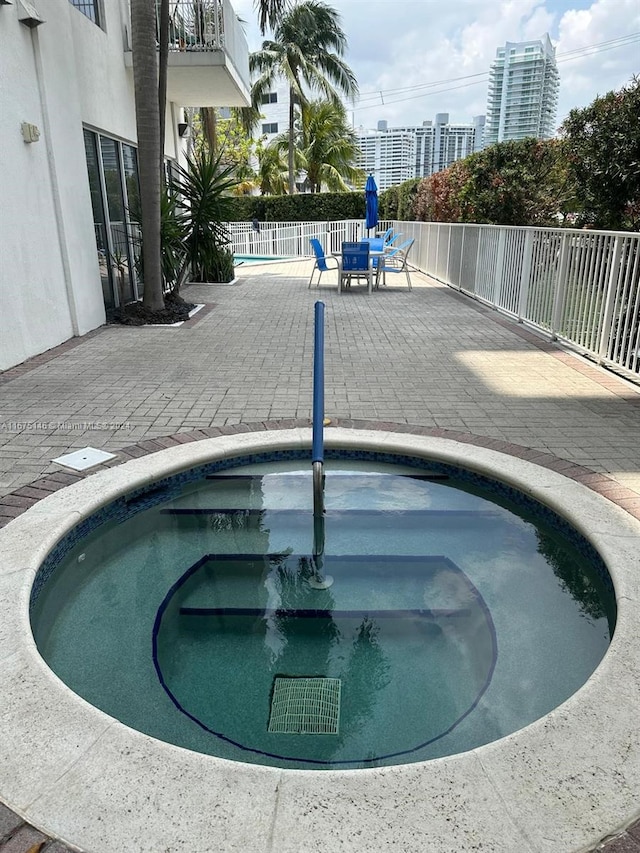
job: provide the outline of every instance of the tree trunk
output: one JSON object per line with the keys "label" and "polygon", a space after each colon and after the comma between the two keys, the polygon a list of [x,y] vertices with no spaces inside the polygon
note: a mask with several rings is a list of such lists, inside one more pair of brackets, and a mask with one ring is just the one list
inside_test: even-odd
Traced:
{"label": "tree trunk", "polygon": [[294,91],[290,86],[289,97],[289,128],[288,151],[288,176],[289,194],[292,195],[295,193],[295,178],[294,155],[294,119],[295,115],[294,104]]}
{"label": "tree trunk", "polygon": [[133,56],[133,68],[138,145],[138,168],[139,172],[142,242],[144,277],[144,306],[152,310],[160,310],[164,307],[161,266],[161,188],[159,164],[161,156],[160,135],[160,118],[158,104],[158,61],[156,45],[156,13],[155,0],[136,0],[131,6],[131,21]]}
{"label": "tree trunk", "polygon": [[200,112],[201,116],[203,133],[208,145],[210,152],[214,157],[217,153],[217,115],[215,107],[201,107]]}
{"label": "tree trunk", "polygon": [[162,183],[165,179],[164,160],[165,127],[166,111],[166,102],[169,43],[169,0],[160,0],[159,15],[159,62],[158,85],[158,99],[160,126],[160,161],[159,165]]}

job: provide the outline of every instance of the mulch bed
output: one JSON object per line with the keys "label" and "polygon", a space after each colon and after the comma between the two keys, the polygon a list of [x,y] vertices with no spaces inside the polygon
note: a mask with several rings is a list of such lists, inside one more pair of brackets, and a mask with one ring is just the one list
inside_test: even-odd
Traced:
{"label": "mulch bed", "polygon": [[153,311],[145,307],[142,302],[134,302],[107,311],[107,323],[138,326],[145,325],[167,325],[188,320],[190,311],[194,309],[197,305],[185,301],[181,296],[170,293],[165,296],[165,309],[158,311]]}

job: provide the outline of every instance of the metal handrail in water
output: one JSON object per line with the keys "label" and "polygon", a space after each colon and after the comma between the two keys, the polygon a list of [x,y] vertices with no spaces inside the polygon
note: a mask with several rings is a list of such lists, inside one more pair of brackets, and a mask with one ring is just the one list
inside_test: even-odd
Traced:
{"label": "metal handrail in water", "polygon": [[318,300],[315,304],[314,327],[313,409],[312,430],[313,511],[314,525],[313,564],[315,573],[309,580],[309,584],[316,589],[327,589],[333,582],[333,578],[323,575],[324,541],[324,437],[323,433],[324,421],[324,303]]}

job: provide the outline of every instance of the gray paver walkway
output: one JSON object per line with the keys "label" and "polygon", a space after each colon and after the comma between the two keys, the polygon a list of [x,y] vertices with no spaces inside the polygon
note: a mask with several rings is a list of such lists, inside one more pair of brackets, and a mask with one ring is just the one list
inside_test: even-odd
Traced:
{"label": "gray paver walkway", "polygon": [[[355,421],[411,426],[485,444],[535,458],[584,480],[640,518],[640,388],[588,363],[463,296],[420,275],[413,274],[414,290],[391,286],[369,296],[361,289],[339,295],[335,286],[306,289],[312,263],[299,262],[239,268],[239,285],[223,287],[191,285],[184,294],[194,301],[207,303],[207,308],[180,328],[106,327],[0,375],[0,525],[48,492],[75,477],[51,459],[73,449],[90,446],[121,454],[116,461],[176,443],[175,433],[193,439],[198,430],[310,418],[312,399],[313,305],[318,298],[326,303],[326,416],[345,424]],[[0,818],[16,825],[0,833],[0,851],[28,836],[28,828],[0,811]],[[640,824],[606,846],[611,853],[640,849]]]}
{"label": "gray paver walkway", "polygon": [[108,327],[28,370],[7,371],[0,387],[0,495],[10,492],[60,468],[50,460],[69,450],[86,446],[115,450],[142,440],[197,428],[273,419],[310,417],[312,393],[313,305],[318,297],[326,303],[326,410],[329,417],[375,420],[452,429],[532,447],[609,475],[640,495],[640,389],[581,361],[550,346],[545,350],[522,337],[522,328],[449,289],[414,274],[415,289],[389,288],[369,297],[362,289],[339,296],[335,287],[306,288],[310,262],[239,268],[240,285],[224,287],[190,286],[186,292],[191,299],[215,304],[205,316],[179,328]]}

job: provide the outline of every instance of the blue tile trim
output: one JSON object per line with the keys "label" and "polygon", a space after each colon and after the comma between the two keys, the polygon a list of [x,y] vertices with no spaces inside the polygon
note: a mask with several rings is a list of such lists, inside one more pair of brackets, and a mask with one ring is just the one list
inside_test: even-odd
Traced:
{"label": "blue tile trim", "polygon": [[[484,616],[491,643],[491,659],[485,680],[468,708],[444,730],[433,737],[410,748],[393,753],[384,754],[373,757],[362,757],[340,760],[319,760],[296,756],[281,755],[245,745],[210,727],[184,707],[167,684],[158,655],[158,638],[162,625],[162,621],[171,600],[184,584],[206,564],[211,560],[212,555],[205,555],[185,571],[169,590],[157,610],[152,633],[152,654],[154,666],[159,682],[176,709],[204,731],[246,752],[281,761],[287,761],[306,764],[311,766],[360,767],[370,767],[389,759],[413,754],[450,734],[465,719],[473,712],[489,687],[497,664],[498,647],[496,630],[490,611],[481,593],[466,574],[450,559],[442,556],[424,558],[427,563],[436,559],[447,564],[452,570],[460,575]],[[421,558],[412,556],[409,561],[418,562]],[[361,556],[363,560],[370,559],[366,556]],[[402,611],[406,614],[410,611]]]}
{"label": "blue tile trim", "polygon": [[181,616],[198,617],[235,617],[268,618],[273,617],[282,618],[338,619],[360,620],[364,618],[389,619],[417,618],[432,619],[466,616],[470,614],[470,609],[400,609],[338,610],[301,608],[297,609],[275,608],[251,608],[229,607],[211,608],[181,607],[179,611]]}

